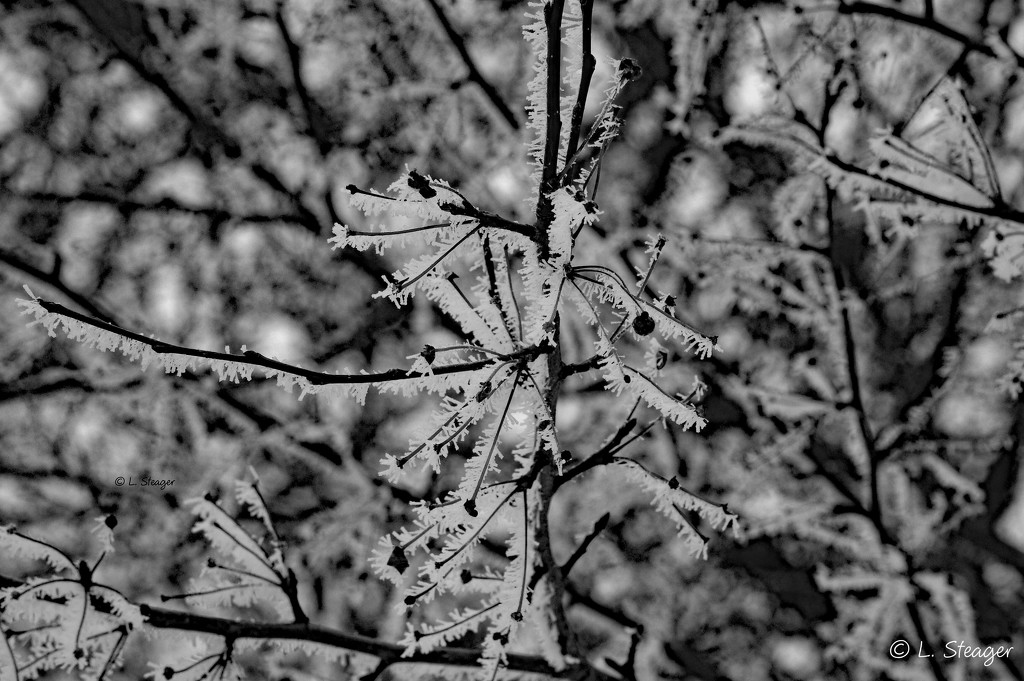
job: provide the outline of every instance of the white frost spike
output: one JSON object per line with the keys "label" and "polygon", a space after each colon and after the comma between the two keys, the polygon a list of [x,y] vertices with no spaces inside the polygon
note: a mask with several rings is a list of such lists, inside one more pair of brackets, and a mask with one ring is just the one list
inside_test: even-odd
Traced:
{"label": "white frost spike", "polygon": [[46,543],[30,538],[19,533],[11,526],[0,526],[0,555],[5,555],[43,561],[55,571],[60,571],[68,569],[75,569],[73,561],[64,553]]}
{"label": "white frost spike", "polygon": [[606,335],[602,331],[601,338],[596,344],[597,352],[602,358],[599,366],[610,391],[618,395],[624,392],[640,399],[649,406],[685,428],[691,428],[699,431],[707,424],[706,420],[700,416],[692,405],[669,396],[641,372],[622,363]]}
{"label": "white frost spike", "polygon": [[243,569],[260,579],[275,583],[280,582],[280,577],[275,571],[270,559],[259,544],[219,506],[211,501],[199,497],[185,502],[198,518],[192,530],[203,535],[216,551]]}
{"label": "white frost spike", "polygon": [[652,504],[656,509],[675,523],[678,529],[679,535],[683,537],[694,556],[706,559],[707,555],[706,539],[681,515],[685,511],[695,511],[715,529],[724,531],[732,527],[735,536],[739,536],[738,517],[728,511],[724,505],[715,504],[685,490],[679,485],[654,474],[638,462],[628,459],[618,458],[616,462],[624,467],[628,477],[652,496]]}
{"label": "white frost spike", "polygon": [[553,260],[558,264],[568,263],[571,255],[572,243],[572,234],[578,231],[581,226],[593,224],[599,214],[594,204],[578,196],[569,188],[561,188],[550,195],[554,216],[553,223],[550,230],[549,245]]}
{"label": "white frost spike", "polygon": [[546,64],[547,48],[547,30],[544,14],[544,7],[549,4],[543,0],[530,0],[526,17],[528,23],[524,26],[523,33],[532,54],[534,75],[528,84],[527,107],[527,129],[533,133],[528,146],[528,151],[533,169],[530,179],[532,188],[536,189],[540,184],[543,170],[546,134],[547,98],[546,94],[547,76]]}

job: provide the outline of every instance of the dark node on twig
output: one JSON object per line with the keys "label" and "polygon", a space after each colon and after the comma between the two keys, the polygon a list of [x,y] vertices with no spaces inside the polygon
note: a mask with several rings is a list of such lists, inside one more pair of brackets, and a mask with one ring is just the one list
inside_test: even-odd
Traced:
{"label": "dark node on twig", "polygon": [[162,674],[165,679],[171,679],[175,673],[174,669],[168,666],[164,668]]}
{"label": "dark node on twig", "polygon": [[74,650],[73,655],[76,659],[81,659],[85,654],[83,649],[79,647]]}
{"label": "dark node on twig", "polygon": [[642,73],[642,69],[634,59],[626,58],[619,62],[618,69],[618,76],[625,82],[630,82],[639,79]]}
{"label": "dark node on twig", "polygon": [[409,174],[408,181],[409,187],[417,191],[423,199],[429,199],[435,197],[437,193],[430,185],[427,179],[415,170],[411,170]]}
{"label": "dark node on twig", "polygon": [[426,344],[423,348],[420,354],[425,359],[428,364],[432,364],[436,357],[436,350],[432,345]]}
{"label": "dark node on twig", "polygon": [[572,460],[572,453],[568,450],[562,450],[560,454],[562,463],[566,463]]}
{"label": "dark node on twig", "polygon": [[359,188],[354,184],[349,184],[347,185],[346,186],[346,190],[350,192],[350,194],[354,194],[358,192]]}
{"label": "dark node on twig", "polygon": [[522,612],[517,610],[511,614],[511,618],[515,621],[518,622],[522,622],[524,618]]}
{"label": "dark node on twig", "polygon": [[490,381],[486,381],[482,383],[475,397],[477,402],[482,402],[490,396],[493,391],[493,387]]}
{"label": "dark node on twig", "polygon": [[506,632],[496,632],[492,635],[492,639],[498,641],[503,645],[507,645],[509,641],[509,634]]}
{"label": "dark node on twig", "polygon": [[216,493],[212,492],[208,492],[204,494],[204,500],[213,503],[217,503],[218,499]]}
{"label": "dark node on twig", "polygon": [[473,578],[472,573],[467,569],[463,569],[460,574],[460,578],[462,583],[466,584],[470,582]]}
{"label": "dark node on twig", "polygon": [[632,327],[634,332],[641,336],[646,336],[652,333],[655,328],[655,323],[652,317],[647,311],[643,311],[640,315],[635,316],[632,322]]}
{"label": "dark node on twig", "polygon": [[623,377],[623,382],[629,384],[627,383],[631,383],[631,378],[629,374],[624,374]]}
{"label": "dark node on twig", "polygon": [[478,517],[478,512],[475,500],[471,499],[464,502],[464,507],[467,513],[472,517]]}
{"label": "dark node on twig", "polygon": [[218,567],[215,559],[211,557],[210,556],[207,560],[207,567],[212,569]]}
{"label": "dark node on twig", "polygon": [[413,633],[414,635],[414,639],[417,641],[421,640],[424,636],[423,632],[418,631],[414,631]]}
{"label": "dark node on twig", "polygon": [[390,555],[387,564],[388,566],[393,568],[402,574],[409,568],[409,562],[404,550],[401,546],[395,546]]}
{"label": "dark node on twig", "polygon": [[117,525],[117,520],[115,515],[111,514],[105,519],[104,524],[110,529],[114,529]]}
{"label": "dark node on twig", "polygon": [[679,483],[678,479],[673,475],[668,481],[668,485],[670,489],[675,489],[679,488]]}
{"label": "dark node on twig", "polygon": [[404,598],[404,603],[409,606],[414,605],[417,599],[417,596],[413,595],[409,595]]}

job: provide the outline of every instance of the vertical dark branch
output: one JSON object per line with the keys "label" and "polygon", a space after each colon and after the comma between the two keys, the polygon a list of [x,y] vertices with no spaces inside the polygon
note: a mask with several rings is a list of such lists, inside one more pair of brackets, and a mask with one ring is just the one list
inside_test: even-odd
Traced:
{"label": "vertical dark branch", "polygon": [[[841,330],[847,372],[849,379],[851,393],[850,404],[857,414],[859,431],[869,459],[869,483],[870,499],[867,511],[873,523],[879,528],[883,527],[880,503],[878,471],[879,459],[875,446],[875,439],[867,417],[860,381],[855,341],[848,308],[844,303],[840,304]],[[826,187],[826,215],[831,246],[830,261],[833,279],[842,300],[849,292],[846,274],[835,252],[837,237],[834,210],[835,190]]]}
{"label": "vertical dark branch", "polygon": [[547,34],[547,55],[546,62],[547,70],[546,93],[546,136],[542,180],[540,188],[542,196],[555,188],[555,181],[557,174],[557,164],[561,131],[560,95],[561,89],[561,34],[560,30],[565,0],[553,0],[545,5],[544,11]]}
{"label": "vertical dark branch", "polygon": [[581,0],[582,18],[582,69],[577,100],[572,113],[571,125],[566,154],[566,171],[576,150],[581,132],[582,120],[591,81],[596,65],[596,60],[592,53],[592,21],[594,0]]}
{"label": "vertical dark branch", "polygon": [[543,164],[536,215],[537,221],[535,238],[538,244],[541,258],[546,259],[548,255],[548,229],[553,219],[552,207],[547,195],[556,188],[558,176],[557,167],[561,133],[561,114],[560,105],[561,83],[561,23],[564,7],[564,0],[551,0],[544,5],[544,13],[547,37],[546,76],[546,126]]}

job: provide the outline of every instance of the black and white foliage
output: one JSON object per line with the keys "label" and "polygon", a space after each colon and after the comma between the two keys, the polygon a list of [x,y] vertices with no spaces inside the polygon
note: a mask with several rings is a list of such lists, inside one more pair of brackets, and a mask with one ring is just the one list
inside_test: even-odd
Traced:
{"label": "black and white foliage", "polygon": [[[595,0],[318,2],[72,2],[51,18],[39,3],[0,25],[30,27],[16,66],[27,74],[42,48],[60,50],[62,32],[93,31],[106,45],[48,62],[54,105],[19,132],[0,132],[0,179],[19,222],[0,254],[11,303],[30,323],[5,335],[4,464],[18,480],[59,479],[92,533],[17,513],[48,495],[1,503],[0,540],[0,681],[68,676],[96,681],[145,672],[151,680],[467,678],[661,679],[1021,679],[1020,658],[994,653],[944,656],[946,641],[974,650],[1024,645],[1019,619],[1024,554],[1005,527],[1018,461],[1024,360],[1024,214],[1020,211],[1023,135],[1011,124],[1024,16],[1012,3],[753,3]],[[129,73],[142,87],[89,133],[77,132],[64,107],[105,112],[102,93],[123,88]],[[66,232],[29,234],[36,203],[59,206]],[[909,640],[921,656],[894,656],[893,642]],[[50,464],[28,461],[49,448]]]}

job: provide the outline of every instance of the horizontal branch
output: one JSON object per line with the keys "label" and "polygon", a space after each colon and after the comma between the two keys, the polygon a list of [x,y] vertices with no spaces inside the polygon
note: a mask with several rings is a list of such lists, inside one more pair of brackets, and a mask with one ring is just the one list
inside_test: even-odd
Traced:
{"label": "horizontal branch", "polygon": [[[298,640],[330,646],[374,656],[387,664],[409,663],[477,667],[482,653],[479,649],[457,648],[442,648],[426,653],[417,653],[403,657],[404,646],[354,634],[349,634],[311,624],[245,622],[178,611],[152,606],[142,605],[141,609],[149,625],[161,629],[173,629],[204,633],[235,639],[244,638],[267,640]],[[557,673],[542,656],[508,653],[505,670],[543,674],[556,678],[569,678],[579,670],[569,669]],[[611,677],[596,670],[592,670],[599,680],[610,681]]]}
{"label": "horizontal branch", "polygon": [[129,331],[110,323],[98,320],[70,309],[58,303],[37,298],[35,302],[47,312],[70,318],[93,327],[137,342],[149,347],[157,354],[175,355],[247,365],[304,378],[312,385],[353,384],[368,384],[475,371],[485,368],[499,361],[510,362],[530,360],[551,352],[552,348],[546,345],[528,347],[509,354],[481,360],[437,367],[429,373],[422,373],[414,370],[396,369],[374,373],[350,374],[327,373],[305,369],[266,357],[257,352],[249,351],[239,354],[201,350],[170,344]]}

